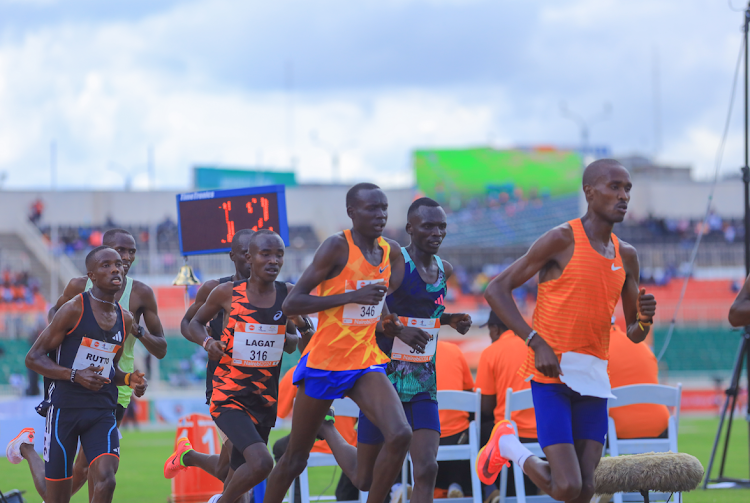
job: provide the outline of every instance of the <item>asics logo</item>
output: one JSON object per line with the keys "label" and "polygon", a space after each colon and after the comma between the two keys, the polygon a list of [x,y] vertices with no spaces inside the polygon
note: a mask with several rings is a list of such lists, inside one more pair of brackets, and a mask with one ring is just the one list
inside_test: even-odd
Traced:
{"label": "asics logo", "polygon": [[278,311],[274,316],[274,320],[277,321],[283,316],[283,315],[282,311]]}
{"label": "asics logo", "polygon": [[611,269],[612,271],[616,271],[622,268],[623,267],[615,267],[615,265],[613,264],[611,264]]}

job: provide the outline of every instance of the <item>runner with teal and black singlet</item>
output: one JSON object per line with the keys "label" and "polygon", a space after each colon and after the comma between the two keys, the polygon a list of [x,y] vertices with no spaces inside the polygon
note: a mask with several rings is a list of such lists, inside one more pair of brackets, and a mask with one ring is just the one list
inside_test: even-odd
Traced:
{"label": "runner with teal and black singlet", "polygon": [[[437,403],[437,387],[435,369],[435,352],[440,325],[449,325],[464,335],[472,325],[469,314],[449,314],[444,312],[447,281],[453,270],[452,265],[438,258],[437,253],[446,233],[446,214],[438,203],[428,198],[419,198],[408,209],[406,230],[411,238],[411,245],[402,249],[401,260],[393,260],[389,292],[386,299],[389,312],[398,315],[404,327],[402,335],[411,330],[426,332],[430,340],[420,353],[398,338],[378,337],[378,346],[392,358],[387,367],[387,376],[396,389],[413,432],[410,452],[414,470],[414,486],[411,500],[415,503],[432,502],[438,465],[436,459],[440,436],[440,426]],[[361,413],[358,428],[358,444],[375,445],[384,443],[382,433]],[[322,428],[322,435],[329,444],[337,460],[353,447],[346,443],[332,426],[327,425]],[[345,473],[358,468],[339,463]]]}

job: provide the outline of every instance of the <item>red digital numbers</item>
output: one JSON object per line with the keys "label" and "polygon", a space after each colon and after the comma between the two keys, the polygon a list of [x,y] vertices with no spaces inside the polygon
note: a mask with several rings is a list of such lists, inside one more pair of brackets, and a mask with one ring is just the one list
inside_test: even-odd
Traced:
{"label": "red digital numbers", "polygon": [[222,243],[231,243],[233,237],[235,233],[235,225],[234,221],[230,219],[229,213],[231,210],[231,200],[224,201],[220,207],[218,208],[223,209],[225,216],[225,220],[227,227],[227,234],[226,239],[221,240]]}
{"label": "red digital numbers", "polygon": [[[260,203],[263,215],[258,219],[258,224],[252,227],[253,232],[263,228],[264,224],[269,220],[269,200],[265,197],[260,197]],[[251,203],[247,203],[248,213],[253,215],[253,209],[252,204],[257,204],[257,198],[252,198]],[[268,230],[273,231],[273,227],[269,225]]]}
{"label": "red digital numbers", "polygon": [[[254,216],[259,215],[256,225],[250,227],[254,231],[264,228],[265,224],[269,221],[270,217],[269,210],[270,203],[267,197],[260,197],[260,208],[255,208],[258,203],[258,199],[254,197],[245,203],[247,213]],[[231,200],[225,200],[219,207],[224,213],[224,217],[227,229],[226,239],[221,239],[221,243],[231,243],[232,239],[235,234],[235,222],[229,217],[232,210]],[[268,226],[267,229],[273,231],[273,226]],[[256,214],[256,209],[259,211]]]}

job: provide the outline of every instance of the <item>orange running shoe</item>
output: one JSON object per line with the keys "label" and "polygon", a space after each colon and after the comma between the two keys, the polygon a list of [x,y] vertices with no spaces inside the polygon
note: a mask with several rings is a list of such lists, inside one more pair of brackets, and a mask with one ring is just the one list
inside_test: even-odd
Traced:
{"label": "orange running shoe", "polygon": [[494,426],[490,439],[484,447],[479,452],[476,462],[476,468],[478,476],[481,482],[487,485],[492,485],[495,481],[503,466],[510,466],[510,462],[501,456],[498,442],[503,435],[515,435],[515,431],[509,420],[502,420]]}
{"label": "orange running shoe", "polygon": [[191,450],[193,450],[187,437],[181,437],[178,441],[177,447],[173,454],[166,460],[164,467],[164,474],[165,478],[170,479],[174,478],[180,471],[188,469],[182,463],[182,458],[183,454]]}

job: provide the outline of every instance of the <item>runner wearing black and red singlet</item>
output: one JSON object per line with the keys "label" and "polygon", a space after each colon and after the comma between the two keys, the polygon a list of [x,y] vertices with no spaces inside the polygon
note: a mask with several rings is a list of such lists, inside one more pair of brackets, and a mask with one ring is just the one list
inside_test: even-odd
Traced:
{"label": "runner wearing black and red singlet", "polygon": [[[218,427],[225,433],[233,445],[230,467],[236,471],[222,494],[213,496],[209,502],[233,502],[268,476],[273,466],[273,460],[266,446],[269,434],[276,421],[279,373],[283,351],[290,353],[296,349],[297,338],[295,326],[306,327],[306,322],[299,317],[289,321],[280,308],[292,285],[276,281],[284,261],[284,243],[276,233],[264,229],[255,233],[250,240],[247,258],[251,266],[251,274],[248,280],[222,284],[215,288],[190,322],[189,329],[193,339],[203,338],[206,349],[213,359],[218,349],[221,357],[214,373],[211,403],[211,414]],[[206,332],[206,325],[222,308],[228,314],[220,342],[215,340]]]}

